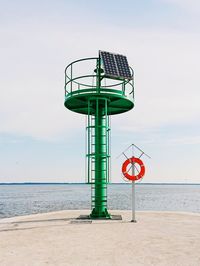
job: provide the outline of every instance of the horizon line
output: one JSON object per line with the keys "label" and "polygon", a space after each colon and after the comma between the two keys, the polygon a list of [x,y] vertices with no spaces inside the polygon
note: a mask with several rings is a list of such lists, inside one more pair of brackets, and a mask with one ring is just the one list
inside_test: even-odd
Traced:
{"label": "horizon line", "polygon": [[[0,185],[57,185],[55,184],[60,185],[58,184],[63,185],[72,184],[74,185],[78,184],[85,185],[92,185],[84,182],[0,182]],[[200,183],[189,183],[179,182],[181,183],[175,182],[176,183],[168,182],[170,183],[164,182],[154,182],[156,183],[150,182],[147,182],[143,183],[136,183],[136,185],[200,185]],[[132,182],[127,183],[123,182],[115,182],[113,183],[108,183],[108,185],[113,184],[130,185],[131,183]]]}

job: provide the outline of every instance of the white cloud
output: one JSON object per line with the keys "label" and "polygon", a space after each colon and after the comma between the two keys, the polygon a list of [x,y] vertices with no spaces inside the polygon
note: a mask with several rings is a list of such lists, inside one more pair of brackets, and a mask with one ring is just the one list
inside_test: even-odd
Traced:
{"label": "white cloud", "polygon": [[[45,3],[38,15],[37,5],[33,4],[33,10],[28,3],[28,11],[19,5],[17,9],[12,4],[13,12],[3,12],[5,21],[1,21],[0,26],[1,45],[0,56],[0,132],[23,136],[29,136],[37,139],[52,140],[73,137],[78,132],[84,133],[85,120],[84,116],[73,113],[64,108],[64,69],[67,64],[76,59],[85,57],[96,56],[99,49],[127,54],[130,65],[135,69],[135,108],[130,112],[112,118],[112,134],[118,134],[117,138],[112,138],[116,152],[113,157],[119,153],[121,145],[128,146],[130,141],[137,136],[138,145],[145,144],[145,150],[154,158],[146,164],[149,164],[145,182],[158,181],[183,181],[185,175],[191,181],[199,181],[198,167],[194,169],[191,160],[197,159],[195,165],[198,165],[198,148],[190,144],[199,144],[198,122],[200,115],[200,107],[199,103],[200,93],[199,86],[200,82],[199,69],[200,55],[199,51],[200,41],[200,33],[195,34],[190,26],[196,23],[198,29],[199,17],[194,15],[195,18],[191,25],[188,21],[193,19],[194,12],[199,12],[199,1],[157,0],[184,8],[189,16],[184,17],[180,14],[180,30],[172,29],[171,25],[177,25],[169,13],[169,26],[164,28],[162,18],[160,25],[153,25],[154,21],[147,25],[147,20],[139,18],[125,17],[127,13],[119,18],[119,22],[108,13],[104,14],[104,19],[88,8],[88,15],[77,6],[76,14],[64,4],[68,12],[63,11],[60,19],[59,7],[54,13],[53,6],[47,8]],[[13,167],[10,156],[4,167],[5,178],[12,176],[13,180],[17,177],[21,181],[26,181],[29,175],[33,181],[48,176],[49,180],[55,181],[60,175],[62,180],[72,181],[76,180],[83,181],[83,162],[77,167],[77,158],[73,165],[70,147],[66,147],[66,157],[61,161],[54,153],[52,147],[52,161],[47,158],[43,166],[44,158],[38,165],[38,161],[32,162],[34,155],[30,154],[28,160]],[[169,133],[174,125],[181,125],[179,132],[173,137],[163,140],[159,129],[166,128]],[[113,174],[113,182],[119,174],[121,165],[114,161]],[[192,133],[187,135],[182,131],[183,127],[197,123]],[[18,154],[27,159],[19,149],[17,156],[13,155],[14,162],[18,159]],[[142,138],[138,138],[139,134],[132,134],[136,131],[143,133]],[[163,155],[163,148],[167,148],[170,143],[168,150]],[[189,144],[182,151],[182,144]],[[186,170],[183,165],[192,164]],[[78,154],[85,153],[78,148]],[[183,152],[187,159],[183,162]],[[60,163],[55,166],[56,159]],[[191,149],[189,154],[185,149]],[[73,142],[77,143],[74,137]],[[124,144],[120,140],[124,140]]]}
{"label": "white cloud", "polygon": [[123,39],[118,29],[114,25],[104,31],[104,37],[98,34],[103,30],[102,26],[90,26],[85,31],[86,25],[77,24],[72,28],[65,25],[58,25],[51,28],[49,24],[41,26],[37,23],[33,25],[30,32],[30,26],[22,25],[8,26],[1,30],[3,40],[1,52],[1,72],[0,85],[1,93],[0,114],[1,132],[7,132],[15,134],[27,135],[37,138],[45,138],[50,139],[66,134],[73,134],[73,130],[85,125],[83,116],[74,114],[63,107],[64,95],[64,67],[72,61],[79,58],[97,55],[99,49],[123,53],[127,55],[130,63],[135,71],[135,111],[113,118],[114,124],[119,124],[126,129],[138,130],[176,123],[186,123],[200,116],[199,102],[200,92],[198,88],[200,83],[199,70],[200,55],[198,51],[200,42],[199,36],[194,34],[170,31],[126,29]]}
{"label": "white cloud", "polygon": [[135,38],[133,45],[133,53],[129,56],[134,65],[136,82],[135,87],[135,108],[131,113],[127,113],[126,120],[122,115],[118,120],[114,118],[115,124],[119,123],[123,128],[131,130],[143,130],[149,128],[168,126],[176,124],[185,124],[197,120],[200,115],[200,107],[198,101],[200,97],[200,92],[198,88],[200,83],[200,77],[198,72],[200,57],[198,50],[200,40],[198,36],[189,34],[182,34],[174,32],[142,32],[144,33],[134,34]]}
{"label": "white cloud", "polygon": [[171,139],[170,138],[169,143],[177,145],[177,144],[184,145],[199,145],[200,143],[200,136],[190,136],[188,137],[183,137]]}
{"label": "white cloud", "polygon": [[200,11],[200,4],[199,0],[159,0],[159,1],[168,3],[173,5],[176,6],[180,7],[188,11],[191,11],[195,13],[199,13]]}

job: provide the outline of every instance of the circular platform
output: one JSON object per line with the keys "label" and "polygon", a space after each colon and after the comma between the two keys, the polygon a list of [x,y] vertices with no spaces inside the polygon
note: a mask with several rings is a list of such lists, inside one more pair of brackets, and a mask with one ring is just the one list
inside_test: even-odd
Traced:
{"label": "circular platform", "polygon": [[96,103],[99,100],[98,104],[102,104],[102,108],[106,107],[106,114],[111,115],[118,114],[126,112],[130,110],[134,107],[134,74],[133,69],[129,67],[132,74],[132,78],[131,79],[119,77],[115,77],[107,76],[102,67],[102,61],[100,57],[93,57],[91,58],[85,58],[77,60],[69,64],[65,69],[65,99],[64,103],[65,107],[72,111],[82,114],[95,113]]}
{"label": "circular platform", "polygon": [[[92,99],[105,99],[108,101],[108,105],[107,110],[108,115],[111,115],[123,113],[130,110],[134,107],[134,105],[133,101],[129,99],[126,95],[123,95],[122,91],[111,89],[113,90],[108,90],[103,89],[98,92],[94,92],[94,89],[84,89],[86,90],[81,90],[73,91],[72,93],[68,93],[66,97],[65,96],[65,101],[64,103],[65,107],[72,111],[82,114],[88,114],[88,101]],[[96,91],[96,87],[95,90]]]}

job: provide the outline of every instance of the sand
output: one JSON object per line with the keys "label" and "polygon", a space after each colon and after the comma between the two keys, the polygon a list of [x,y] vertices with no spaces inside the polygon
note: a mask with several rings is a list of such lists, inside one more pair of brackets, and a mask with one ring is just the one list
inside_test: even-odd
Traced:
{"label": "sand", "polygon": [[64,211],[1,219],[0,222],[0,266],[38,266],[49,265],[64,266],[73,265],[82,266],[86,265],[93,266],[97,265],[101,266],[112,265],[126,266],[127,265],[147,265],[200,266],[200,214],[168,212],[138,212],[136,216],[137,223],[130,223],[131,215],[130,211],[112,211],[111,214],[121,214],[124,220],[118,221],[108,221],[98,220],[90,222],[86,220],[78,222],[75,218],[82,214],[88,214],[90,211],[77,210],[79,211]]}

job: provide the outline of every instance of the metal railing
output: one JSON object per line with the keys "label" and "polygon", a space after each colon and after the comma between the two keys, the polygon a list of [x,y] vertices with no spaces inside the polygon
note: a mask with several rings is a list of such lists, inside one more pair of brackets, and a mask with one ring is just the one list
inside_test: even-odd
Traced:
{"label": "metal railing", "polygon": [[[133,80],[112,78],[107,77],[101,73],[100,74],[96,73],[94,68],[93,70],[91,65],[89,68],[89,63],[94,62],[93,66],[97,67],[100,59],[97,57],[93,57],[89,58],[85,58],[77,60],[69,64],[65,69],[65,98],[66,98],[82,93],[112,93],[121,95],[129,98],[134,99],[134,70],[130,67],[131,72],[133,76]],[[77,74],[75,68],[76,67],[83,72],[83,74]],[[99,77],[101,79],[99,88],[98,81]],[[82,61],[86,64],[81,67]],[[88,74],[89,71],[92,74]]]}

